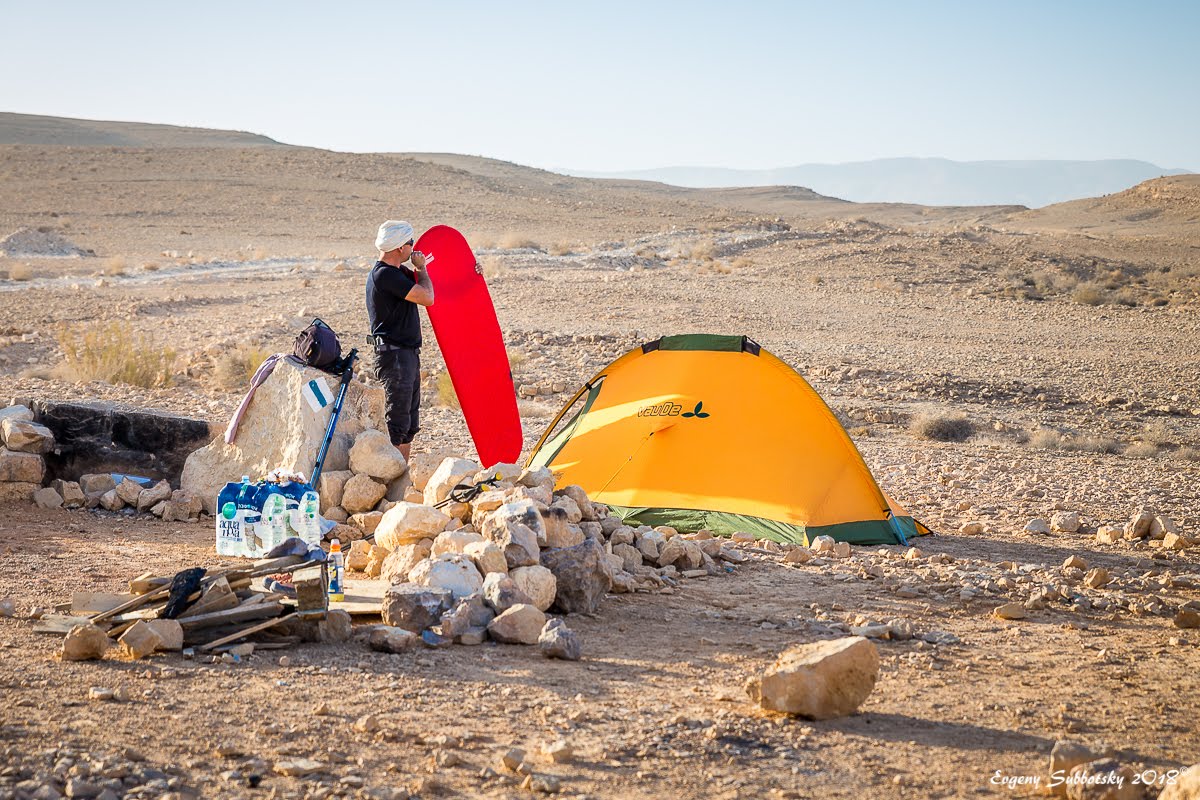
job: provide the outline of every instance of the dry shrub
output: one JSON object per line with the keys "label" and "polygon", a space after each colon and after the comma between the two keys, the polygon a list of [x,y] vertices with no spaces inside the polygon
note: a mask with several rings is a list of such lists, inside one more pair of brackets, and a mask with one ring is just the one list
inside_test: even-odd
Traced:
{"label": "dry shrub", "polygon": [[1135,307],[1139,305],[1139,300],[1136,292],[1131,289],[1127,288],[1116,292],[1113,296],[1113,301],[1120,305],[1130,307]]}
{"label": "dry shrub", "polygon": [[556,411],[555,409],[540,402],[524,399],[518,401],[518,407],[520,418],[547,418],[553,416]]}
{"label": "dry shrub", "polygon": [[128,266],[127,260],[122,256],[113,256],[105,260],[102,271],[105,276],[117,276],[124,275]]}
{"label": "dry shrub", "polygon": [[1104,304],[1107,300],[1107,293],[1103,287],[1093,283],[1087,283],[1077,286],[1071,296],[1072,301],[1079,304],[1091,306],[1096,306]]}
{"label": "dry shrub", "polygon": [[145,262],[142,266],[143,270],[148,272],[152,272],[160,270],[160,265],[155,262]]}
{"label": "dry shrub", "polygon": [[29,264],[21,263],[15,263],[8,269],[8,276],[11,281],[27,281],[31,279],[33,274],[32,268]]}
{"label": "dry shrub", "polygon": [[809,282],[814,286],[819,286],[823,285],[825,281],[823,277],[819,275],[809,275]]}
{"label": "dry shrub", "polygon": [[238,388],[248,384],[258,368],[272,352],[266,349],[243,343],[231,349],[223,351],[214,361],[213,372],[214,378],[219,386],[228,389]]}
{"label": "dry shrub", "polygon": [[520,371],[521,367],[527,363],[529,357],[523,350],[516,348],[507,348],[507,354],[511,370],[514,374]]}
{"label": "dry shrub", "polygon": [[500,258],[492,256],[488,256],[478,260],[483,269],[483,274],[486,279],[495,279],[501,277],[505,271],[502,260]]}
{"label": "dry shrub", "polygon": [[688,253],[688,257],[693,260],[703,262],[714,260],[717,248],[714,242],[710,240],[706,240],[697,243],[692,246]]}
{"label": "dry shrub", "polygon": [[1030,433],[1025,439],[1025,443],[1031,447],[1041,449],[1060,450],[1074,452],[1087,452],[1105,454],[1116,454],[1122,451],[1121,443],[1113,439],[1099,436],[1080,436],[1066,435],[1050,429],[1038,429]]}
{"label": "dry shrub", "polygon": [[453,386],[452,380],[447,370],[443,370],[438,373],[436,381],[437,393],[437,401],[441,405],[456,409],[461,407],[460,403]]}
{"label": "dry shrub", "polygon": [[1045,429],[1039,429],[1031,432],[1028,436],[1026,442],[1031,447],[1042,449],[1060,449],[1063,447],[1064,437],[1056,431]]}
{"label": "dry shrub", "polygon": [[1177,459],[1190,462],[1200,462],[1200,448],[1189,446],[1179,448],[1172,455]]}
{"label": "dry shrub", "polygon": [[1154,458],[1158,456],[1160,452],[1160,448],[1156,445],[1150,442],[1137,442],[1127,446],[1124,451],[1125,456],[1136,458]]}
{"label": "dry shrub", "polygon": [[973,423],[962,414],[951,414],[929,413],[915,416],[910,425],[910,430],[920,438],[944,442],[963,442],[971,438],[975,431]]}
{"label": "dry shrub", "polygon": [[72,380],[123,383],[146,388],[166,387],[173,383],[173,369],[177,354],[174,350],[154,344],[149,337],[135,333],[129,325],[115,322],[104,326],[87,326],[77,330],[62,326],[58,334],[58,342],[64,356],[63,371]]}
{"label": "dry shrub", "polygon": [[746,269],[752,267],[754,262],[745,256],[734,259],[731,266],[735,269]]}
{"label": "dry shrub", "polygon": [[1172,448],[1176,446],[1176,437],[1167,423],[1160,419],[1151,422],[1145,425],[1139,438],[1144,442],[1152,444],[1160,448]]}
{"label": "dry shrub", "polygon": [[503,236],[498,243],[498,247],[502,249],[528,249],[541,250],[540,246],[533,240],[525,236],[510,233]]}
{"label": "dry shrub", "polygon": [[563,242],[556,242],[549,247],[549,254],[555,256],[568,256],[574,254],[574,250],[571,245]]}

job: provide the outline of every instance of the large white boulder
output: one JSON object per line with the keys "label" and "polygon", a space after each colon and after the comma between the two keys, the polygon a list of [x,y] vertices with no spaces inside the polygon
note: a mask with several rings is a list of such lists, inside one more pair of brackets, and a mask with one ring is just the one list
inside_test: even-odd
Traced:
{"label": "large white boulder", "polygon": [[529,597],[532,604],[542,611],[548,610],[555,600],[557,588],[556,578],[550,570],[540,565],[535,565],[516,568],[508,574],[517,587]]}
{"label": "large white boulder", "polygon": [[450,590],[456,600],[470,595],[483,588],[483,578],[470,559],[460,554],[450,553],[425,560],[416,565],[408,575],[409,582],[419,585]]}
{"label": "large white boulder", "polygon": [[820,720],[846,716],[855,712],[873,690],[879,671],[879,656],[875,645],[865,637],[855,636],[794,646],[784,651],[760,679],[754,679],[746,686],[751,698],[766,709]]}
{"label": "large white boulder", "polygon": [[388,435],[380,430],[368,429],[358,434],[349,452],[349,467],[352,472],[366,474],[388,484],[401,476],[407,469],[407,464],[402,454],[392,443]]}
{"label": "large white boulder", "polygon": [[[332,403],[315,412],[304,398],[303,389],[311,381],[323,381],[332,394],[336,392],[337,378],[319,370],[305,367],[290,357],[280,361],[271,374],[256,391],[242,419],[234,443],[225,444],[223,427],[214,441],[189,455],[182,472],[181,487],[200,498],[209,514],[213,511],[217,494],[227,482],[238,481],[243,474],[258,478],[275,468],[311,475],[333,407]],[[384,422],[384,398],[382,387],[370,387],[353,380],[349,385],[332,444],[324,466],[328,470],[344,470],[348,467],[347,442],[366,428],[382,429]]]}
{"label": "large white boulder", "polygon": [[438,510],[429,506],[401,501],[385,512],[375,531],[375,540],[381,546],[391,550],[397,549],[400,545],[417,542],[423,539],[433,539],[446,528],[450,521],[450,517]]}
{"label": "large white boulder", "polygon": [[428,505],[434,505],[444,500],[455,485],[475,475],[480,469],[480,465],[473,461],[461,458],[449,457],[443,460],[428,480],[424,488],[424,502]]}

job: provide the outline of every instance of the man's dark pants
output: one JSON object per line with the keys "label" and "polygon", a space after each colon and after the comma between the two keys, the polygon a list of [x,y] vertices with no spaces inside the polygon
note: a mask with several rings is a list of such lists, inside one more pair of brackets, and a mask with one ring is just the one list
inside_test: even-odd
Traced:
{"label": "man's dark pants", "polygon": [[419,349],[395,348],[376,352],[376,376],[384,386],[386,403],[385,412],[389,436],[393,444],[410,444],[419,429],[420,377]]}

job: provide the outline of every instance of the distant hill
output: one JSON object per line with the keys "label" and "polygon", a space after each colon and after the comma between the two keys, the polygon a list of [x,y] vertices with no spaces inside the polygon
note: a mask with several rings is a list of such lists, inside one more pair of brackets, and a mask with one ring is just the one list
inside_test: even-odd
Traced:
{"label": "distant hill", "polygon": [[678,167],[609,173],[562,170],[567,174],[584,177],[658,181],[686,187],[718,187],[786,185],[807,187],[820,194],[856,202],[894,202],[938,206],[1019,205],[1036,208],[1055,203],[1118,192],[1143,181],[1169,175],[1188,174],[1187,170],[1167,169],[1139,160],[1061,161],[1050,160],[961,162],[938,158],[895,158],[837,164],[812,164],[765,170],[743,170],[697,167]]}
{"label": "distant hill", "polygon": [[267,137],[250,133],[143,123],[74,119],[0,112],[0,144],[90,147],[110,146],[150,148],[159,147],[226,147],[287,146]]}

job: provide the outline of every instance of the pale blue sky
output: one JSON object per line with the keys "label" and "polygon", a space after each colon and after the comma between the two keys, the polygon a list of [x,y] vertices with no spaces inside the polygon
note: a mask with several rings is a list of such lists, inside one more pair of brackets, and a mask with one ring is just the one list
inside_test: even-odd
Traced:
{"label": "pale blue sky", "polygon": [[760,168],[902,156],[939,156],[958,160],[1136,158],[1167,168],[1200,168],[1200,2],[746,2],[273,2],[69,2],[0,0],[0,111],[249,130],[291,143],[348,151],[445,151],[489,156],[540,167],[616,170],[682,165]]}

